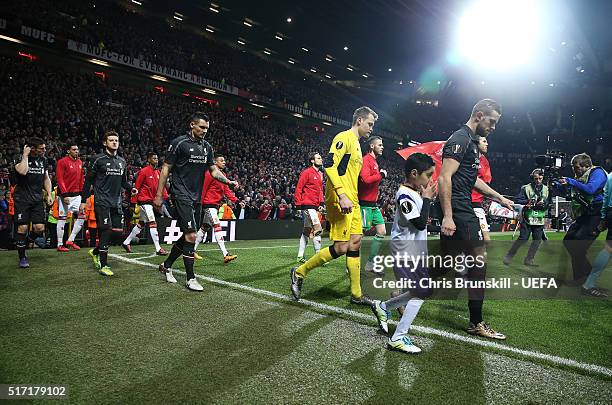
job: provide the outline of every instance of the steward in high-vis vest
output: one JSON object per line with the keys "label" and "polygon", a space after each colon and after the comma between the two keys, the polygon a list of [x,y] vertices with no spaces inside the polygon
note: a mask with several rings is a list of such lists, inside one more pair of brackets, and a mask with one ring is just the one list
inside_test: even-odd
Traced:
{"label": "steward in high-vis vest", "polygon": [[531,183],[522,186],[519,194],[515,199],[515,203],[524,205],[520,225],[520,233],[519,237],[514,243],[504,258],[504,264],[509,265],[520,247],[532,236],[532,242],[523,263],[528,266],[537,266],[534,262],[535,255],[544,237],[545,216],[549,206],[549,190],[547,186],[543,184],[543,171],[540,169],[535,169],[531,174]]}
{"label": "steward in high-vis vest", "polygon": [[568,230],[564,239],[564,246],[572,258],[573,279],[580,283],[584,282],[591,271],[591,265],[586,255],[589,248],[600,232],[598,228],[603,202],[603,192],[607,179],[607,174],[603,168],[593,165],[589,155],[582,153],[572,157],[571,164],[576,178],[561,178],[559,182],[562,187],[569,188],[571,197],[572,215],[575,221]]}

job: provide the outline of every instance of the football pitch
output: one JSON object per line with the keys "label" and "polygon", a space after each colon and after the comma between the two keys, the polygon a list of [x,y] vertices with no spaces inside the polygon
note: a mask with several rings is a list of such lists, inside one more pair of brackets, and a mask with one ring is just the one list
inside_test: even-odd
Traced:
{"label": "football pitch", "polygon": [[[239,258],[226,266],[216,244],[200,245],[202,260],[195,263],[204,293],[186,291],[180,258],[175,264],[177,284],[167,284],[156,268],[163,258],[153,255],[152,246],[134,246],[134,253],[128,255],[119,247],[110,248],[109,263],[116,275],[106,279],[95,271],[86,251],[61,253],[50,250],[29,250],[31,269],[17,269],[16,252],[0,252],[0,340],[0,384],[65,385],[69,390],[69,402],[80,403],[496,403],[609,403],[612,396],[612,305],[609,300],[511,299],[485,301],[484,319],[509,338],[498,343],[465,334],[467,307],[465,300],[426,300],[411,333],[423,353],[414,356],[385,350],[386,337],[379,332],[370,309],[349,304],[350,291],[343,258],[311,272],[305,282],[301,302],[292,301],[289,290],[289,269],[294,265],[298,239],[228,242],[228,249]],[[611,280],[609,268],[601,278]],[[548,234],[553,240],[561,235]],[[537,260],[549,260],[544,254]],[[361,276],[367,282],[369,273]]]}

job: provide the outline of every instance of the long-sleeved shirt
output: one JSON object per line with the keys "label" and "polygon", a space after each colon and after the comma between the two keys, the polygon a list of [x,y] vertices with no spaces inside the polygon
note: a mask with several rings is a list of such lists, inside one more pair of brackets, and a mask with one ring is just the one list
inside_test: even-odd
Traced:
{"label": "long-sleeved shirt", "polygon": [[205,173],[202,191],[201,200],[203,207],[218,207],[224,197],[227,197],[231,202],[236,202],[237,198],[229,186],[212,177],[210,170],[206,170]]}
{"label": "long-sleeved shirt", "polygon": [[84,177],[81,158],[74,159],[69,156],[65,156],[58,161],[56,167],[56,176],[58,187],[58,195],[61,197],[72,197],[81,194],[84,183]]}
{"label": "long-sleeved shirt", "polygon": [[[134,187],[138,190],[137,199],[138,203],[152,203],[155,197],[160,175],[160,169],[154,169],[151,165],[147,165],[140,170],[136,179]],[[164,186],[163,193],[163,198],[165,199],[169,196],[166,189]]]}
{"label": "long-sleeved shirt", "polygon": [[301,209],[316,208],[320,206],[324,202],[323,189],[323,176],[321,172],[312,166],[301,172],[295,191],[294,198],[295,205]]}
{"label": "long-sleeved shirt", "polygon": [[607,179],[605,171],[599,167],[592,170],[589,177],[587,183],[583,183],[575,179],[571,178],[566,178],[568,185],[584,193],[589,195],[593,195],[593,203],[603,201],[603,193],[596,193],[600,190],[603,189],[606,183]]}
{"label": "long-sleeved shirt", "polygon": [[379,190],[379,185],[382,180],[382,175],[376,161],[376,158],[369,153],[363,156],[363,164],[359,175],[358,190],[359,202],[361,206],[376,206]]}
{"label": "long-sleeved shirt", "polygon": [[334,138],[330,147],[329,152],[324,164],[326,174],[328,178],[325,193],[326,203],[333,204],[339,202],[339,195],[343,194],[355,204],[358,204],[358,177],[361,170],[363,159],[358,137],[350,128],[348,130],[338,133]]}
{"label": "long-sleeved shirt", "polygon": [[121,208],[121,189],[131,190],[131,185],[128,183],[126,169],[126,161],[121,157],[117,155],[111,155],[106,152],[94,156],[88,167],[84,186],[81,195],[83,201],[87,200],[91,193],[91,186],[93,186],[95,197],[95,203],[100,206],[114,207]]}
{"label": "long-sleeved shirt", "polygon": [[[478,170],[477,177],[483,181],[488,184],[492,182],[492,176],[489,162],[485,155],[480,154],[479,162],[480,161]],[[471,194],[472,202],[472,207],[481,207],[484,200],[484,195],[473,189]]]}

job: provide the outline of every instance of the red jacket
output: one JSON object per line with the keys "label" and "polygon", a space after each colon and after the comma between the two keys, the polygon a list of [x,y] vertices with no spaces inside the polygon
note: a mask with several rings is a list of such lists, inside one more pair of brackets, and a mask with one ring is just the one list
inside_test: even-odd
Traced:
{"label": "red jacket", "polygon": [[218,208],[224,196],[233,202],[237,202],[237,198],[228,185],[224,184],[212,177],[210,171],[206,169],[204,180],[201,199],[203,207],[213,207]]}
{"label": "red jacket", "polygon": [[324,202],[323,189],[323,174],[318,170],[311,166],[301,172],[295,191],[294,198],[295,205],[301,209],[317,208]]}
{"label": "red jacket", "polygon": [[[138,203],[152,203],[155,197],[158,185],[160,174],[160,169],[154,169],[149,164],[139,171],[134,187],[138,190],[137,199]],[[166,189],[164,186],[163,195],[164,200],[169,197]]]}
{"label": "red jacket", "polygon": [[58,161],[56,167],[56,177],[58,185],[58,195],[63,197],[80,195],[84,184],[84,174],[82,168],[82,162],[79,158],[74,159],[69,156],[65,156]]}
{"label": "red jacket", "polygon": [[[483,181],[488,184],[492,181],[492,176],[489,162],[485,155],[480,155],[480,162],[477,177]],[[480,207],[484,200],[484,196],[478,192],[474,188],[471,195],[473,206]]]}
{"label": "red jacket", "polygon": [[272,205],[270,204],[262,204],[259,211],[258,218],[260,220],[267,220],[272,209]]}
{"label": "red jacket", "polygon": [[367,206],[376,206],[379,190],[379,185],[382,179],[382,175],[381,174],[375,158],[369,153],[363,156],[363,163],[358,182],[358,196],[360,205]]}

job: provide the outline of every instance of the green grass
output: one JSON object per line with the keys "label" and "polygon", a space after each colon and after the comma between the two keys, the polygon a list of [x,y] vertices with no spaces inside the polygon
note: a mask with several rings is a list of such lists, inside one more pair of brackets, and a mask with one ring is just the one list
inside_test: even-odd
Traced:
{"label": "green grass", "polygon": [[[105,279],[94,271],[85,251],[60,254],[54,251],[30,250],[31,270],[16,269],[16,252],[0,252],[0,340],[0,383],[68,384],[72,403],[135,403],[201,402],[210,403],[401,403],[606,403],[612,395],[612,378],[597,373],[432,335],[415,334],[415,342],[425,350],[420,356],[409,356],[384,349],[385,337],[376,330],[375,323],[349,314],[340,316],[329,311],[205,282],[203,294],[190,293],[183,287],[184,277],[177,274],[178,285],[166,285],[155,268],[110,258],[115,277]],[[509,337],[504,345],[612,368],[612,310],[609,300],[529,299],[490,299],[485,302],[485,319]],[[200,246],[205,260],[197,262],[196,273],[276,293],[289,294],[289,270],[296,257],[296,240],[231,242],[227,247],[239,256],[237,261],[225,266],[215,243]],[[313,270],[305,282],[302,298],[371,315],[368,309],[348,304],[349,289],[343,258],[324,268]],[[466,301],[462,298],[454,300],[430,300],[425,303],[415,323],[462,335],[467,322]],[[561,260],[545,249],[538,254],[537,261],[543,263]],[[528,274],[519,263],[503,270],[514,276]],[[149,245],[134,247],[142,255],[122,255],[137,259],[153,251]],[[488,259],[492,263],[505,246],[492,247]],[[368,288],[371,278],[363,274],[364,289],[373,295],[382,293]],[[160,263],[161,257],[138,259],[143,263]],[[490,272],[495,274],[503,269],[491,263]],[[611,279],[607,270],[600,281],[607,284]],[[113,247],[110,253],[123,254],[122,249]],[[553,273],[547,268],[536,273]],[[178,260],[174,268],[183,269]]]}

